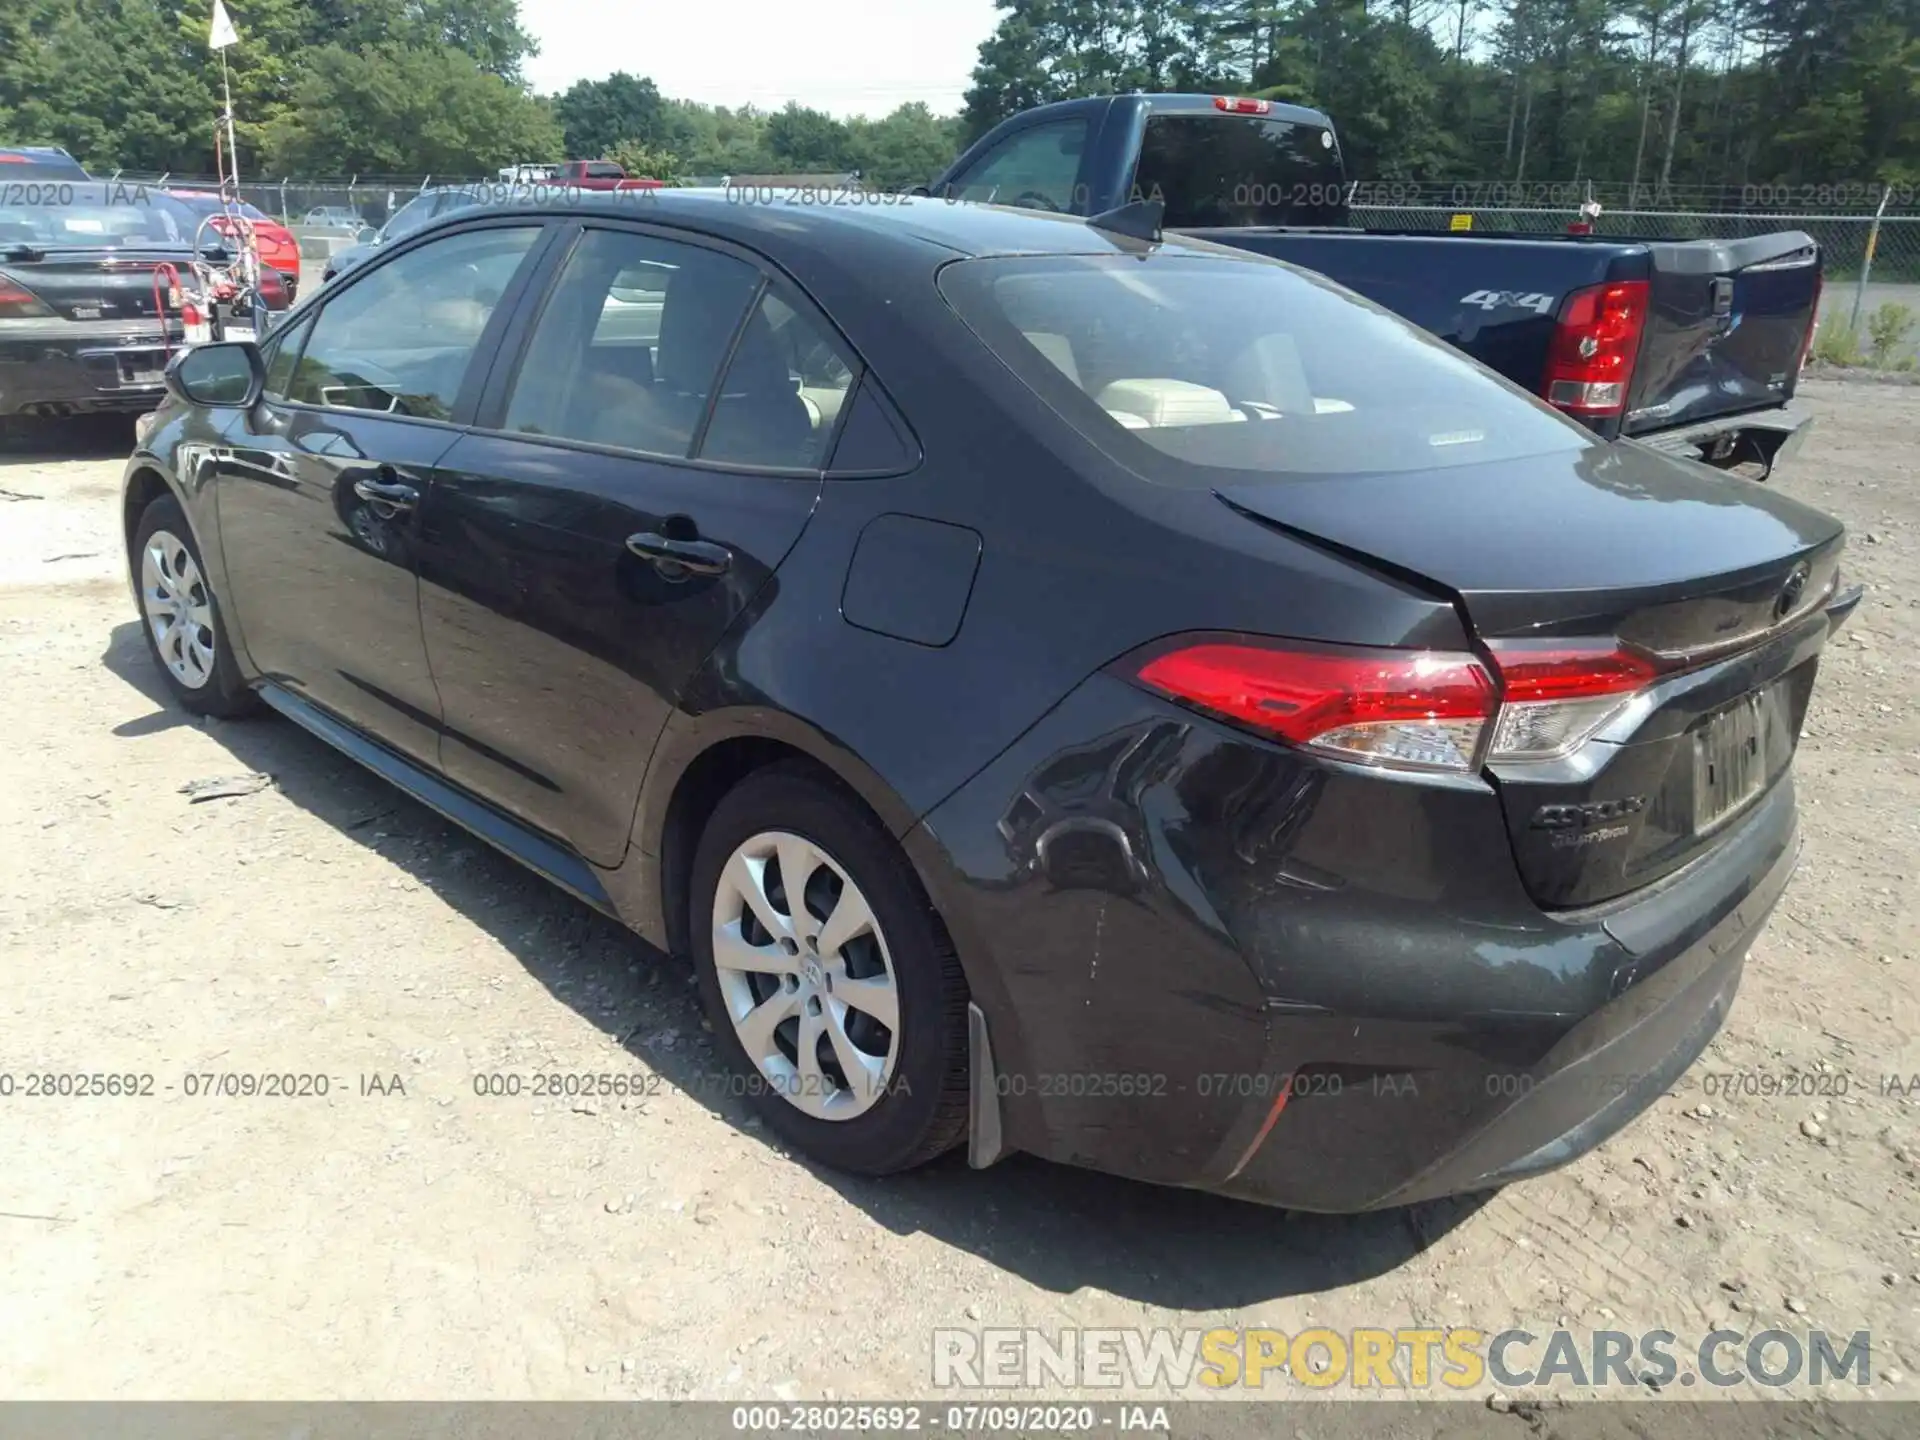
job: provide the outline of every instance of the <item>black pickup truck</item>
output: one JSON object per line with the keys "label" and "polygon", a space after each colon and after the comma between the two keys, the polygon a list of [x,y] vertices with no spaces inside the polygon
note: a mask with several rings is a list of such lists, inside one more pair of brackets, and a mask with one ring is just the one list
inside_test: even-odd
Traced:
{"label": "black pickup truck", "polygon": [[1105,216],[1140,201],[1160,202],[1160,223],[1189,235],[1272,256],[1323,274],[1420,325],[1613,440],[1622,436],[1762,478],[1804,435],[1805,416],[1788,406],[1812,339],[1821,285],[1820,249],[1807,233],[1786,231],[1743,239],[1678,241],[1608,237],[1360,228],[1350,224],[1348,182],[1334,125],[1319,111],[1260,99],[1213,96],[1124,94],[1059,102],[1014,115],[986,134],[931,184],[932,193],[960,200],[1025,206],[1084,216]]}

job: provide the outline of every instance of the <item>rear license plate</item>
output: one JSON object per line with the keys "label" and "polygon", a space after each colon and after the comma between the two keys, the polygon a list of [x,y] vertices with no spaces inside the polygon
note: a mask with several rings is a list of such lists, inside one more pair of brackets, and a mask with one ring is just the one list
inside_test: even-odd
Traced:
{"label": "rear license plate", "polygon": [[1733,816],[1765,788],[1775,768],[1776,750],[1784,723],[1777,686],[1754,692],[1711,718],[1694,735],[1694,833],[1709,831]]}
{"label": "rear license plate", "polygon": [[118,357],[122,383],[129,385],[159,385],[163,379],[163,358],[158,352],[143,352]]}

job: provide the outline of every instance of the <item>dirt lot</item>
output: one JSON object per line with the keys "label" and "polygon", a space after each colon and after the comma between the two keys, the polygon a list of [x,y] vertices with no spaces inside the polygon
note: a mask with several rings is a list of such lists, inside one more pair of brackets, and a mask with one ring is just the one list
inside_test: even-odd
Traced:
{"label": "dirt lot", "polygon": [[[1859,618],[1827,658],[1798,769],[1808,847],[1804,866],[1755,952],[1731,1023],[1686,1083],[1595,1156],[1494,1197],[1347,1220],[1297,1216],[1018,1160],[975,1174],[956,1158],[889,1184],[852,1181],[784,1158],[737,1103],[702,1100],[696,1079],[713,1071],[688,973],[277,719],[205,726],[164,705],[133,618],[114,521],[124,429],[37,431],[0,456],[0,646],[9,707],[0,774],[0,1071],[155,1075],[151,1098],[0,1098],[0,1392],[12,1397],[886,1397],[928,1393],[934,1326],[1455,1325],[1531,1328],[1872,1330],[1879,1396],[1920,1393],[1920,1101],[1883,1092],[1883,1075],[1920,1076],[1920,905],[1920,391],[1888,385],[1808,385],[1819,431],[1778,485],[1846,517],[1854,536],[1848,571],[1872,587]],[[652,1098],[573,1103],[477,1097],[477,1072],[650,1070],[666,1082]],[[325,1098],[189,1098],[186,1076],[223,1071],[327,1075]],[[1845,1075],[1840,1100],[1703,1095],[1705,1071]],[[256,793],[193,803],[183,785],[258,771],[274,782]]]}

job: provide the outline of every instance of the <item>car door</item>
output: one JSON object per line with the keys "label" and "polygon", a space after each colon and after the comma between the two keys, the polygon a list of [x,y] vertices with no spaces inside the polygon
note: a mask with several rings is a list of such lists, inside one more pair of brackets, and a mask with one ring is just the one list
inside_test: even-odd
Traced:
{"label": "car door", "polygon": [[230,419],[217,475],[216,503],[231,602],[249,658],[266,676],[419,761],[436,763],[440,712],[420,630],[415,554],[420,503],[431,488],[435,465],[458,437],[457,420],[471,409],[486,368],[473,363],[505,323],[514,286],[528,270],[544,227],[524,219],[436,237],[359,273],[270,343],[268,392],[257,406]]}
{"label": "car door", "polygon": [[585,225],[556,247],[550,289],[488,388],[478,425],[441,458],[420,534],[423,623],[429,660],[446,715],[440,756],[445,774],[601,865],[622,859],[645,766],[683,686],[771,577],[800,534],[819,494],[821,469],[855,372],[844,346],[799,297],[774,285],[748,256],[635,227]]}

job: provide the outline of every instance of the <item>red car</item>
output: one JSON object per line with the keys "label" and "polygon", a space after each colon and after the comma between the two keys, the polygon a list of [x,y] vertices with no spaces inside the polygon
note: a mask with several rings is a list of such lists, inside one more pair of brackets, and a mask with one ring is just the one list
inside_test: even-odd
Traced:
{"label": "red car", "polygon": [[212,228],[225,236],[235,227],[222,211],[232,208],[251,223],[261,261],[280,275],[284,283],[289,304],[296,295],[300,276],[300,256],[299,243],[289,230],[253,205],[243,202],[231,207],[226,206],[217,192],[185,190],[169,190],[168,194],[192,210],[197,220],[213,215]]}

